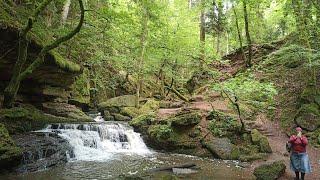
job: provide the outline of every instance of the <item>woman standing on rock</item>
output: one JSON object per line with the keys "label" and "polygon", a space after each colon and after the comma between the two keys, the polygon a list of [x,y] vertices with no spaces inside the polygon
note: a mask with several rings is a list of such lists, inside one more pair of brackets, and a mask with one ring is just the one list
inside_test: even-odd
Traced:
{"label": "woman standing on rock", "polygon": [[292,135],[289,140],[290,145],[291,143],[291,148],[290,165],[291,169],[295,172],[296,176],[296,180],[299,180],[299,173],[301,173],[301,179],[304,180],[305,173],[310,173],[311,171],[310,163],[308,155],[306,151],[306,147],[308,143],[308,141],[306,137],[304,136],[302,136],[302,129],[299,127],[297,127],[296,130],[297,131],[297,135]]}

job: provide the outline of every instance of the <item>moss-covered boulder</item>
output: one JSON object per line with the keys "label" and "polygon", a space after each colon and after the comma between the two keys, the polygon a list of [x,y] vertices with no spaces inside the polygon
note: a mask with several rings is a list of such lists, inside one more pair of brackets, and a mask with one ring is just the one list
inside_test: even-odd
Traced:
{"label": "moss-covered boulder", "polygon": [[302,92],[300,96],[300,105],[306,104],[310,104],[314,103],[318,105],[319,107],[320,105],[320,92],[319,88],[318,88],[315,86],[311,84],[312,85],[308,85]]}
{"label": "moss-covered boulder", "polygon": [[134,118],[140,115],[141,114],[140,110],[134,107],[123,107],[122,109],[121,107],[120,114],[131,117],[132,118]]}
{"label": "moss-covered boulder", "polygon": [[78,109],[75,105],[67,104],[68,103],[64,103],[46,102],[48,103],[43,103],[42,106],[43,111],[49,114],[51,114],[57,116],[73,119],[77,119],[80,121],[92,121],[92,118],[91,118],[85,114],[82,110]]}
{"label": "moss-covered boulder", "polygon": [[90,71],[86,68],[84,68],[83,73],[77,77],[75,82],[72,87],[72,91],[71,95],[72,95],[68,102],[82,108],[84,110],[88,110],[90,105]]}
{"label": "moss-covered boulder", "polygon": [[201,115],[197,112],[183,112],[185,113],[175,115],[175,116],[169,119],[170,122],[171,120],[172,126],[176,127],[183,126],[192,126],[196,125],[200,122],[201,118]]}
{"label": "moss-covered boulder", "polygon": [[173,139],[173,132],[172,128],[168,125],[153,125],[148,129],[148,133],[151,139],[156,142],[161,143],[168,143],[172,141]]}
{"label": "moss-covered boulder", "polygon": [[158,110],[160,106],[160,102],[153,99],[149,99],[144,105],[142,105],[140,109],[139,109],[141,113],[145,113],[154,112]]}
{"label": "moss-covered boulder", "polygon": [[211,111],[207,117],[207,121],[208,119],[210,121],[208,127],[208,128],[212,133],[214,136],[219,137],[228,137],[230,138],[234,136],[240,132],[241,126],[239,122],[236,118],[229,115],[225,113],[218,111],[214,110],[212,111]]}
{"label": "moss-covered boulder", "polygon": [[143,130],[145,130],[149,128],[147,127],[154,123],[156,119],[156,115],[153,113],[147,113],[149,114],[144,114],[137,117],[133,119],[129,122],[129,125],[133,126],[133,127],[141,132]]}
{"label": "moss-covered boulder", "polygon": [[314,103],[310,103],[312,104],[306,104],[302,105],[300,109],[298,111],[295,117],[295,120],[296,124],[304,129],[311,131],[313,131],[320,127],[320,109],[318,105]]}
{"label": "moss-covered boulder", "polygon": [[251,136],[253,144],[258,145],[259,147],[259,151],[262,153],[272,153],[272,150],[268,141],[267,137],[261,134],[258,130],[255,129],[251,131]]}
{"label": "moss-covered boulder", "polygon": [[134,95],[125,95],[116,97],[110,99],[105,102],[100,103],[98,106],[98,107],[100,111],[104,110],[109,107],[134,107],[135,105],[136,100],[136,96]]}
{"label": "moss-covered boulder", "polygon": [[130,117],[122,115],[123,114],[118,114],[116,113],[111,115],[113,116],[115,121],[129,121],[132,119]]}
{"label": "moss-covered boulder", "polygon": [[277,161],[270,164],[265,164],[258,167],[254,169],[254,175],[256,176],[257,180],[275,180],[282,176],[285,172],[286,167],[283,161]]}
{"label": "moss-covered boulder", "polygon": [[[21,105],[20,107],[16,107],[9,109],[0,109],[0,121],[5,124],[10,134],[12,134],[26,132],[34,130],[38,130],[44,128],[46,124],[55,123],[77,122],[83,122],[88,120],[84,119],[77,119],[62,117],[60,117],[45,113],[31,105]],[[90,121],[92,121],[91,118]]]}
{"label": "moss-covered boulder", "polygon": [[238,159],[240,154],[239,150],[236,146],[231,143],[230,139],[226,138],[215,138],[208,142],[202,142],[202,143],[212,154],[215,158],[224,159]]}
{"label": "moss-covered boulder", "polygon": [[10,137],[8,132],[4,124],[0,123],[0,169],[8,169],[13,167],[19,164],[22,154],[22,153],[21,149],[16,146],[13,141]]}

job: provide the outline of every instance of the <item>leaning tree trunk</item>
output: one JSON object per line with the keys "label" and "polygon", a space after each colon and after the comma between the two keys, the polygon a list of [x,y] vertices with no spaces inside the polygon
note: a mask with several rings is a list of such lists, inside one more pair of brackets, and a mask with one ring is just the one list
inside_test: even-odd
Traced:
{"label": "leaning tree trunk", "polygon": [[42,48],[42,49],[33,62],[22,72],[22,68],[26,62],[27,54],[27,41],[26,37],[28,32],[31,30],[33,22],[35,21],[35,19],[39,14],[52,0],[44,0],[41,4],[36,10],[32,17],[30,17],[26,26],[20,34],[19,41],[19,52],[18,59],[15,65],[12,77],[9,83],[4,92],[5,97],[4,100],[4,106],[8,108],[12,107],[17,93],[18,92],[21,81],[28,77],[36,69],[43,64],[45,55],[51,50],[58,47],[62,43],[69,40],[79,32],[81,28],[84,21],[84,8],[82,0],[78,0],[81,12],[81,17],[78,26],[72,31],[68,34],[64,36],[59,38],[52,43]]}
{"label": "leaning tree trunk", "polygon": [[28,43],[27,36],[28,32],[32,29],[33,24],[36,20],[36,19],[39,15],[52,0],[44,0],[35,11],[32,15],[32,16],[28,18],[28,21],[26,25],[19,33],[19,39],[18,58],[13,69],[13,73],[9,83],[7,87],[5,88],[4,93],[4,100],[3,105],[8,108],[12,107],[14,101],[20,85],[20,82],[19,77],[27,58],[27,53]]}
{"label": "leaning tree trunk", "polygon": [[248,52],[248,58],[246,64],[247,67],[251,67],[252,65],[252,45],[249,29],[249,24],[247,8],[247,0],[243,0],[243,6],[244,14],[245,26],[245,30],[247,41],[249,54]]}

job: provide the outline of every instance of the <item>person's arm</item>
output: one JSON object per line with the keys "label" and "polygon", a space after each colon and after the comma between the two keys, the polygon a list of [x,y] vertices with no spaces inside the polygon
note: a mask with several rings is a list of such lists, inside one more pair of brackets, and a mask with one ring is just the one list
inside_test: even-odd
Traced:
{"label": "person's arm", "polygon": [[301,143],[304,145],[307,145],[308,143],[308,141],[306,137],[304,135],[301,139]]}
{"label": "person's arm", "polygon": [[295,135],[292,135],[289,140],[290,143],[294,142],[297,138]]}

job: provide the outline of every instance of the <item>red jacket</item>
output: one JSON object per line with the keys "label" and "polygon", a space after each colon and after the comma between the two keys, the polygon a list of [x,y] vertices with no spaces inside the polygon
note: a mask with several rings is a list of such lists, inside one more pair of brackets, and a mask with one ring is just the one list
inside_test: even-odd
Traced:
{"label": "red jacket", "polygon": [[292,135],[289,140],[289,143],[293,144],[292,145],[293,152],[300,153],[306,152],[306,147],[308,143],[307,137],[303,136],[300,138],[295,135]]}

